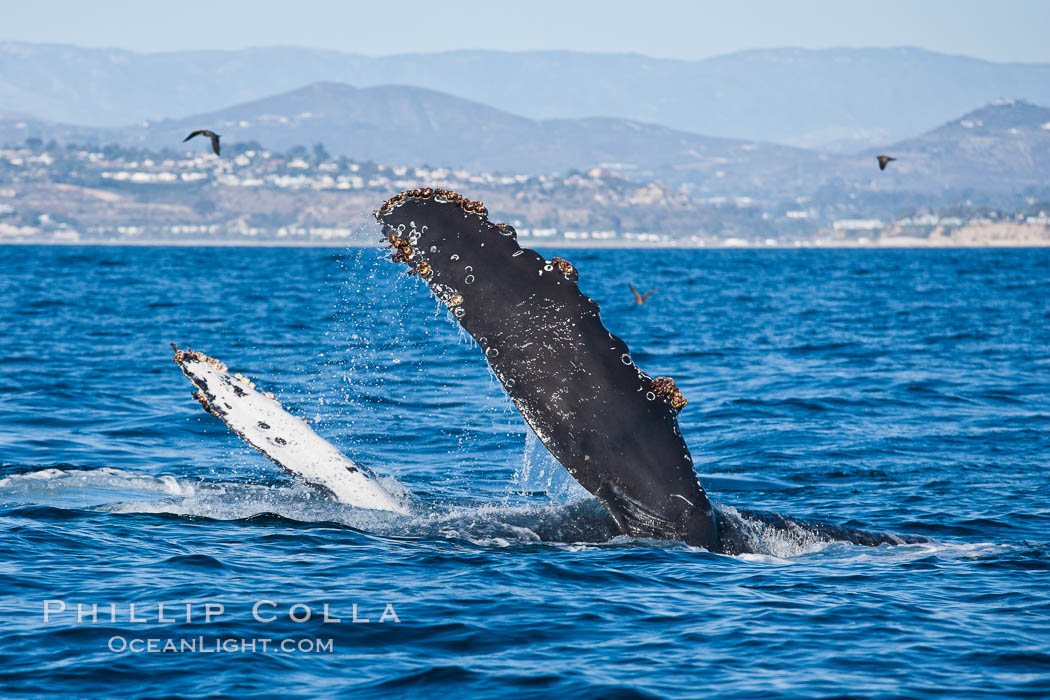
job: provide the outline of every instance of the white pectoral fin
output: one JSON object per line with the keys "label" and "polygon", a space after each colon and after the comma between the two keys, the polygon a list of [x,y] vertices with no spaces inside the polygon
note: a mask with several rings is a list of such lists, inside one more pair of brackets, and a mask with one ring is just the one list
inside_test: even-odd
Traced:
{"label": "white pectoral fin", "polygon": [[351,460],[322,438],[303,420],[288,413],[272,394],[259,392],[250,380],[238,374],[230,375],[223,363],[200,352],[179,349],[173,345],[175,362],[198,390],[194,395],[207,411],[220,419],[236,434],[279,466],[307,483],[328,493],[341,502],[358,507],[406,513],[406,507],[379,485],[371,473]]}

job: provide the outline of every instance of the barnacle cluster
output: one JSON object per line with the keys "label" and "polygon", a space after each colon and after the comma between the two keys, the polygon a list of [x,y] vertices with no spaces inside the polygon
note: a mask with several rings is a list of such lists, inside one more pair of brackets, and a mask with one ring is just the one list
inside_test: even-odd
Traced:
{"label": "barnacle cluster", "polygon": [[[242,397],[248,394],[237,385],[246,386],[253,390],[257,389],[256,385],[247,377],[239,373],[229,374],[227,366],[222,362],[203,353],[188,348],[181,350],[172,342],[171,346],[174,352],[173,358],[183,372],[195,384],[200,388],[192,395],[206,411],[220,417],[225,416],[227,411],[220,407],[217,402],[213,408],[212,402],[216,402],[216,396],[209,392],[207,381],[196,379],[187,365],[192,362],[199,362],[207,364],[217,371],[232,377],[237,383],[226,379],[222,380],[230,385],[236,395]],[[263,391],[262,395],[280,405],[273,392]],[[224,403],[226,409],[231,409],[230,403]]]}
{"label": "barnacle cluster", "polygon": [[[176,344],[171,343],[174,353],[173,360],[181,366],[190,361],[198,361],[207,364],[222,373],[228,373],[228,368],[226,364],[199,351],[195,351],[188,347],[184,350],[179,349]],[[234,373],[230,375],[253,390],[257,389],[256,384],[249,378],[239,373]],[[192,395],[202,404],[206,410],[210,410],[207,397],[201,390]],[[266,397],[276,401],[275,395],[269,391],[261,393]]]}
{"label": "barnacle cluster", "polygon": [[[405,190],[383,203],[375,213],[377,220],[381,220],[383,215],[390,213],[396,207],[409,199],[434,199],[452,203],[460,207],[463,211],[484,217],[487,216],[487,210],[482,202],[469,199],[451,190],[430,187]],[[412,241],[399,235],[405,229],[395,230],[391,227],[385,240],[394,251],[391,257],[392,262],[402,262],[411,265],[417,254]],[[415,265],[409,274],[416,274],[425,279],[431,275],[432,269],[429,261],[423,260]]]}
{"label": "barnacle cluster", "polygon": [[243,375],[235,372],[234,377],[250,387],[251,389],[255,389],[256,385],[250,379]]}
{"label": "barnacle cluster", "polygon": [[559,257],[555,257],[551,259],[551,263],[557,267],[559,271],[566,275],[570,275],[573,273],[574,269],[573,265],[566,259]]}
{"label": "barnacle cluster", "polygon": [[199,390],[193,393],[192,397],[196,399],[207,412],[211,412],[210,404],[206,396],[203,391]]}
{"label": "barnacle cluster", "polygon": [[429,188],[418,188],[406,190],[394,196],[383,203],[375,215],[378,221],[384,215],[390,213],[397,206],[409,199],[427,199],[431,198],[440,199],[457,205],[466,212],[478,215],[483,217],[487,216],[487,209],[482,202],[469,199],[452,190]]}
{"label": "barnacle cluster", "polygon": [[650,389],[655,395],[669,397],[671,405],[674,409],[679,410],[687,404],[687,400],[682,393],[676,386],[673,378],[667,377],[657,377],[651,381]]}
{"label": "barnacle cluster", "polygon": [[206,363],[221,372],[226,372],[228,368],[224,363],[201,352],[195,351],[188,347],[184,350],[180,350],[173,342],[171,345],[174,351],[174,361],[180,364],[189,360],[195,360]]}
{"label": "barnacle cluster", "polygon": [[387,240],[389,244],[395,251],[391,258],[392,262],[401,262],[408,263],[415,253],[410,241],[408,239],[399,237],[396,233],[392,232]]}

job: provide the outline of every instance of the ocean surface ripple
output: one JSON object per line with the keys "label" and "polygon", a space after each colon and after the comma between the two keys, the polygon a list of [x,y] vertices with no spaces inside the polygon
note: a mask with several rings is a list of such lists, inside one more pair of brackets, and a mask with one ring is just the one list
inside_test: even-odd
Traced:
{"label": "ocean surface ripple", "polygon": [[[762,554],[727,557],[673,543],[615,537],[607,516],[544,451],[507,401],[477,348],[418,283],[372,250],[5,246],[0,289],[0,696],[55,694],[73,697],[384,696],[448,689],[459,695],[541,697],[1047,697],[1050,685],[1050,251],[560,251],[580,269],[580,284],[646,372],[672,376],[690,401],[680,418],[703,484],[722,508],[752,509],[931,538],[927,544],[869,547],[768,537]],[[414,496],[410,516],[373,512],[332,503],[294,481],[201,410],[171,358],[170,341],[205,351],[252,378],[348,454]],[[205,642],[265,639],[330,640],[331,651],[203,651]],[[114,639],[202,640],[193,652],[113,651]],[[656,292],[645,306],[633,305],[627,282]],[[258,601],[272,601],[273,620],[252,618]],[[289,618],[296,603],[313,613],[305,623]],[[223,604],[223,613],[206,622],[207,604]],[[324,605],[342,623],[323,622]]]}

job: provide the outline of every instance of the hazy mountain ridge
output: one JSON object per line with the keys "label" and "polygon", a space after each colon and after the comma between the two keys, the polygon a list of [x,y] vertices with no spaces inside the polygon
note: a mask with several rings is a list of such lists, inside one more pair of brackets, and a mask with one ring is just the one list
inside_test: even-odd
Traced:
{"label": "hazy mountain ridge", "polygon": [[83,127],[29,118],[0,119],[0,142],[20,143],[29,137],[98,143],[110,141],[149,148],[182,149],[181,140],[190,131],[205,125],[221,134],[225,144],[254,141],[275,150],[322,143],[331,154],[389,164],[449,166],[479,171],[542,174],[607,165],[637,178],[657,178],[675,182],[707,182],[718,192],[743,186],[773,190],[792,179],[789,171],[818,158],[817,154],[785,146],[703,136],[628,120],[597,118],[586,119],[532,120],[436,91],[404,86],[355,87],[337,83],[320,83],[209,113],[116,129]]}
{"label": "hazy mountain ridge", "polygon": [[[851,192],[941,194],[968,190],[998,192],[1048,185],[1050,175],[1050,109],[1025,102],[997,102],[956,118],[923,135],[850,156],[825,154],[767,143],[702,136],[656,125],[617,119],[533,120],[432,90],[401,86],[359,88],[337,83],[321,83],[201,115],[115,129],[60,124],[22,116],[0,117],[0,143],[22,143],[28,137],[100,144],[110,142],[153,149],[206,150],[206,144],[181,145],[182,139],[190,130],[207,127],[220,132],[226,145],[256,141],[264,148],[279,150],[322,143],[332,155],[393,165],[465,168],[477,172],[551,174],[603,166],[640,181],[655,180],[688,187],[693,196],[754,196],[766,199],[804,197],[820,192],[824,200],[849,197]],[[873,156],[882,151],[899,157],[884,173],[875,169]]]}
{"label": "hazy mountain ridge", "polygon": [[423,86],[533,119],[605,117],[642,121],[700,134],[856,151],[870,144],[902,139],[933,128],[974,106],[1002,97],[1050,104],[1050,64],[1003,64],[909,48],[804,50],[800,49],[753,50],[696,61],[678,61],[623,54],[468,51],[371,57],[332,51],[280,47],[224,51],[151,53],[8,42],[0,44],[0,109],[28,112],[49,120],[98,126],[121,126],[139,121],[208,112],[320,81],[338,81],[364,87],[388,84]]}
{"label": "hazy mountain ridge", "polygon": [[754,178],[772,188],[774,179],[785,169],[816,158],[816,154],[779,145],[709,137],[633,121],[608,118],[533,120],[432,90],[400,86],[359,88],[337,83],[319,83],[285,93],[206,114],[175,120],[167,120],[124,131],[124,141],[154,147],[173,144],[191,129],[206,124],[222,133],[228,142],[253,140],[278,149],[321,142],[331,153],[389,164],[428,164],[489,171],[538,174],[605,165],[639,176],[677,180],[709,177]]}

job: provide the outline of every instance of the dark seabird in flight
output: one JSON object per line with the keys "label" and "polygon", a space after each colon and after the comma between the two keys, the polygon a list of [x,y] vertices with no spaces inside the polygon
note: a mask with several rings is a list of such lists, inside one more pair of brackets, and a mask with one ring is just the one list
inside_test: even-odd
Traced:
{"label": "dark seabird in flight", "polygon": [[880,170],[884,170],[889,162],[897,160],[895,158],[890,156],[884,155],[878,155],[877,158]]}
{"label": "dark seabird in flight", "polygon": [[213,151],[216,155],[220,155],[220,141],[219,143],[220,136],[212,131],[208,130],[197,130],[192,132],[182,141],[185,142],[199,135],[207,136],[210,139]]}
{"label": "dark seabird in flight", "polygon": [[634,296],[634,304],[642,305],[646,302],[647,298],[657,290],[655,289],[649,291],[644,294],[640,294],[629,282],[628,286]]}

